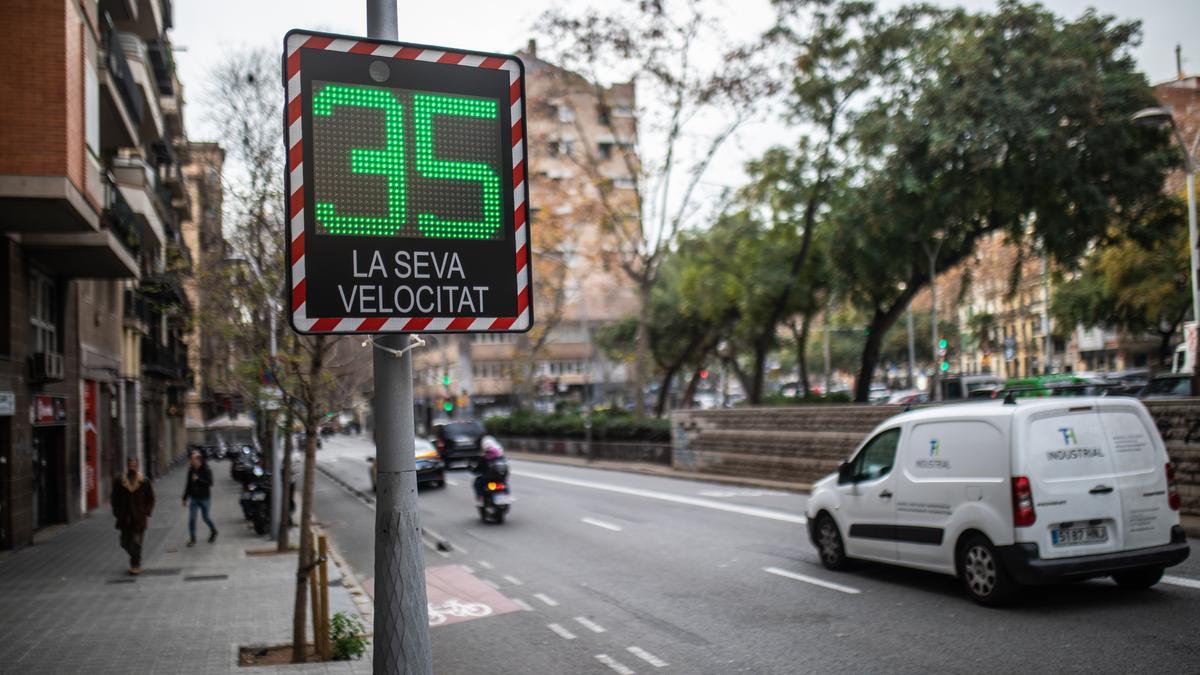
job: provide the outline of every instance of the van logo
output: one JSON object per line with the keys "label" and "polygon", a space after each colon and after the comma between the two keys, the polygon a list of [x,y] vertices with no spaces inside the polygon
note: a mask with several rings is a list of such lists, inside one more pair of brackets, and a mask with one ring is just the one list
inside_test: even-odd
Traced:
{"label": "van logo", "polygon": [[940,449],[940,443],[938,439],[930,439],[930,456],[934,457],[938,456]]}
{"label": "van logo", "polygon": [[1076,435],[1073,428],[1066,427],[1064,428],[1058,428],[1059,432],[1063,434],[1064,444],[1069,445],[1078,443]]}

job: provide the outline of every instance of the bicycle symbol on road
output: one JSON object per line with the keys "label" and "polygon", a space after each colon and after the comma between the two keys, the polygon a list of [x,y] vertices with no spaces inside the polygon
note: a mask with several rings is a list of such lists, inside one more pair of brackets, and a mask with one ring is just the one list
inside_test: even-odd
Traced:
{"label": "bicycle symbol on road", "polygon": [[486,604],[475,602],[463,602],[455,598],[452,598],[438,605],[428,604],[429,626],[435,626],[445,623],[449,617],[470,618],[478,618],[490,615],[494,610]]}

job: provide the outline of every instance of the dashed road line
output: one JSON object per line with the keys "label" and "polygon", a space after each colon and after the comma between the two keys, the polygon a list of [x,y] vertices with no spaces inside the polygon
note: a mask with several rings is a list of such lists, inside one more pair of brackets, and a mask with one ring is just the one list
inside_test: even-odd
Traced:
{"label": "dashed road line", "polygon": [[465,571],[470,574],[474,574],[475,570],[471,567],[467,565],[460,565],[461,568]]}
{"label": "dashed road line", "polygon": [[518,598],[509,598],[512,602],[524,611],[534,611],[533,607],[523,600]]}
{"label": "dashed road line", "polygon": [[558,602],[547,595],[543,593],[536,593],[532,596],[547,605],[553,607],[558,606]]}
{"label": "dashed road line", "polygon": [[573,640],[577,637],[567,629],[556,623],[552,623],[547,625],[549,629],[564,639],[569,640]]}
{"label": "dashed road line", "polygon": [[634,675],[635,671],[616,660],[606,654],[596,654],[595,659],[602,663],[621,675]]}
{"label": "dashed road line", "polygon": [[483,582],[488,585],[497,590],[500,590],[500,585],[492,580],[486,579],[482,579]]}
{"label": "dashed road line", "polygon": [[769,509],[732,504],[706,499],[650,490],[635,488],[587,480],[575,479],[523,470],[512,470],[513,474],[529,478],[647,498],[767,519],[799,524],[807,523],[806,516]]}
{"label": "dashed road line", "polygon": [[764,572],[834,590],[849,594],[858,594],[862,592],[859,589],[827,581],[814,577],[773,567],[762,568]]}
{"label": "dashed road line", "polygon": [[514,585],[518,586],[523,585],[523,582],[519,579],[511,575],[502,575],[502,578]]}
{"label": "dashed road line", "polygon": [[575,617],[576,622],[595,633],[602,633],[607,632],[605,628],[585,617]]}
{"label": "dashed road line", "polygon": [[1200,589],[1200,581],[1184,577],[1167,575],[1162,577],[1162,581],[1169,584],[1196,589]]}
{"label": "dashed road line", "polygon": [[494,566],[489,562],[482,560],[477,561],[481,567],[485,569],[490,570],[494,569]]}
{"label": "dashed road line", "polygon": [[653,666],[656,668],[660,668],[668,666],[669,664],[656,656],[641,648],[636,646],[629,646],[627,651]]}
{"label": "dashed road line", "polygon": [[581,518],[581,522],[608,530],[620,532],[624,529],[620,526],[588,517]]}

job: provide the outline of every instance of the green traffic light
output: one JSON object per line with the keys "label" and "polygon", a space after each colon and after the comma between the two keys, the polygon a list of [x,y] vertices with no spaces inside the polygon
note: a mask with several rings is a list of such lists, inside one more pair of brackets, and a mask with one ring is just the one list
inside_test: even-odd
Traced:
{"label": "green traffic light", "polygon": [[943,339],[940,339],[938,344],[940,349],[944,350],[948,348],[948,342],[945,338],[941,338]]}
{"label": "green traffic light", "polygon": [[443,403],[443,408],[445,412],[452,412],[454,406],[453,402],[447,401]]}
{"label": "green traffic light", "polygon": [[445,386],[450,386],[451,382],[451,379],[449,375],[444,375],[442,379],[442,384]]}
{"label": "green traffic light", "polygon": [[940,369],[942,372],[946,372],[950,369],[950,365],[948,361],[942,361],[940,365]]}

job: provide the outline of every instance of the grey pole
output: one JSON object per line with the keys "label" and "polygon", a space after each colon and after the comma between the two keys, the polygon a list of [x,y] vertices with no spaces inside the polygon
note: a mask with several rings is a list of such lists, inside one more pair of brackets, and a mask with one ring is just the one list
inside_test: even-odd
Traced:
{"label": "grey pole", "polygon": [[907,385],[911,390],[915,385],[914,377],[915,359],[915,351],[914,330],[913,317],[910,304],[906,312],[907,334],[908,353],[907,374]]}
{"label": "grey pole", "polygon": [[926,245],[926,250],[929,259],[931,302],[931,344],[932,366],[931,384],[933,401],[939,402],[943,399],[939,384],[940,374],[940,360],[938,356],[938,322],[936,276],[936,258],[942,242],[939,239],[934,247],[930,248]]}
{"label": "grey pole", "polygon": [[824,314],[823,329],[823,349],[824,371],[824,384],[826,397],[830,394],[831,380],[831,358],[830,335],[830,323],[829,308],[827,307]]}
{"label": "grey pole", "polygon": [[[375,428],[377,459],[374,650],[374,673],[432,674],[432,669],[423,556],[421,547],[415,464],[412,353],[407,349],[398,357],[388,350],[406,349],[409,341],[408,335],[375,337],[377,344],[385,349],[373,349]],[[399,35],[396,0],[367,0],[368,36],[394,40]]]}

